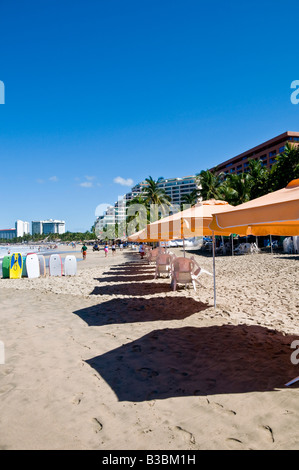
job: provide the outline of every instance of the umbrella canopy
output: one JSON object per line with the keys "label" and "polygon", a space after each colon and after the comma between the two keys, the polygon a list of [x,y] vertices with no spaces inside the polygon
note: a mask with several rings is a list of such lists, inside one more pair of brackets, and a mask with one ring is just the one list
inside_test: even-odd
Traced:
{"label": "umbrella canopy", "polygon": [[[147,225],[145,229],[134,234],[127,239],[130,241],[165,241],[169,240],[189,238],[197,236],[211,236],[213,231],[208,227],[212,220],[212,215],[216,212],[224,212],[234,208],[225,201],[213,200],[199,202],[194,206],[169,216]],[[224,233],[221,229],[220,233],[214,231],[214,235],[230,235],[231,231]]]}
{"label": "umbrella canopy", "polygon": [[290,236],[299,235],[299,178],[292,181],[284,188],[235,207],[224,213],[215,211],[212,221],[210,225],[210,229],[218,233],[230,231],[241,235],[269,235]]}

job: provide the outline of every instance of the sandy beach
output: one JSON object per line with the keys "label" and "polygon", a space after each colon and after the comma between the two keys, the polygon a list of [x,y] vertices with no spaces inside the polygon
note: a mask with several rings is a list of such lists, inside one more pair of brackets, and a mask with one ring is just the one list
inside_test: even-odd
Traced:
{"label": "sandy beach", "polygon": [[[169,278],[154,279],[154,265],[149,265],[129,248],[105,258],[103,251],[93,253],[89,247],[86,260],[78,262],[78,274],[74,277],[50,277],[18,280],[0,279],[1,319],[0,339],[5,345],[5,364],[0,365],[0,449],[171,450],[232,449],[299,449],[299,385],[284,387],[287,382],[299,375],[299,366],[291,363],[292,342],[299,339],[298,309],[299,303],[298,255],[268,254],[216,257],[217,286],[217,309],[213,308],[213,278],[203,273],[196,294],[191,287],[180,286],[176,292],[170,291]],[[195,254],[198,264],[212,273],[212,257]],[[175,255],[182,255],[179,249],[174,249]]]}

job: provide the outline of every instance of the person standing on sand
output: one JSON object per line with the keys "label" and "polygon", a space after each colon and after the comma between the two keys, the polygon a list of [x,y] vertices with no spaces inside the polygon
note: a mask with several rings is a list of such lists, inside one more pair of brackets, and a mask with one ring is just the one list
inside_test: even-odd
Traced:
{"label": "person standing on sand", "polygon": [[108,256],[109,248],[108,244],[106,244],[104,248],[105,256],[106,258]]}
{"label": "person standing on sand", "polygon": [[143,258],[145,253],[144,250],[144,245],[141,243],[139,247],[139,253],[142,260]]}
{"label": "person standing on sand", "polygon": [[112,250],[112,255],[115,255],[116,247],[117,246],[113,243],[111,248]]}
{"label": "person standing on sand", "polygon": [[83,243],[83,245],[81,249],[83,256],[83,260],[87,259],[86,258],[86,255],[87,249],[86,245]]}

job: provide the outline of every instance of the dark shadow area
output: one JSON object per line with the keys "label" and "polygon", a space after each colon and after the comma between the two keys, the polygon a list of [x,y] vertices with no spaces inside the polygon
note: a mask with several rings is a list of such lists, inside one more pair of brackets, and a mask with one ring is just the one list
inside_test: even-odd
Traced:
{"label": "dark shadow area", "polygon": [[[113,285],[104,285],[96,286],[93,290],[89,295],[111,295],[115,294],[120,295],[139,296],[171,292],[170,281],[165,279],[165,283],[152,282],[150,283],[137,281],[137,282],[132,281],[128,283],[117,283]],[[105,283],[105,277],[101,280]],[[177,287],[177,291],[179,291],[181,287]]]}
{"label": "dark shadow area", "polygon": [[125,268],[111,269],[110,270],[103,273],[103,274],[107,274],[109,275],[114,274],[112,275],[125,274],[141,274],[146,273],[144,274],[150,273],[155,271],[155,266],[148,267],[144,266],[146,267],[131,268],[129,267]]}
{"label": "dark shadow area", "polygon": [[99,278],[93,278],[96,280],[100,282],[131,282],[129,281],[139,282],[149,280],[154,280],[154,278],[155,272],[154,272],[150,274],[143,274],[141,273],[136,275],[136,274],[132,273],[131,275],[127,273],[127,275],[123,274],[112,276],[107,276]]}
{"label": "dark shadow area", "polygon": [[102,355],[85,361],[99,373],[115,393],[120,401],[142,402],[148,400],[197,395],[202,396],[208,395],[273,391],[284,386],[290,380],[298,375],[298,368],[291,363],[290,358],[291,352],[290,345],[296,336],[284,336],[280,333],[259,326],[231,325],[225,325],[202,328],[191,327],[156,330],[130,343]]}
{"label": "dark shadow area", "polygon": [[196,313],[208,309],[209,305],[195,300],[191,298],[175,298],[175,304],[173,298],[165,297],[156,297],[152,299],[127,298],[129,299],[115,299],[104,302],[98,305],[79,310],[73,313],[77,315],[90,326],[103,326],[109,324],[119,324],[141,322],[163,321],[182,320]]}
{"label": "dark shadow area", "polygon": [[109,270],[110,271],[117,271],[115,272],[122,271],[128,271],[128,270],[132,271],[136,270],[141,271],[145,269],[152,269],[156,266],[155,265],[151,265],[147,263],[140,263],[136,264],[124,264],[117,266],[111,266]]}
{"label": "dark shadow area", "polygon": [[[290,260],[299,260],[299,254],[297,255],[295,254],[293,255],[279,256],[279,259]],[[278,258],[277,256],[276,259]]]}

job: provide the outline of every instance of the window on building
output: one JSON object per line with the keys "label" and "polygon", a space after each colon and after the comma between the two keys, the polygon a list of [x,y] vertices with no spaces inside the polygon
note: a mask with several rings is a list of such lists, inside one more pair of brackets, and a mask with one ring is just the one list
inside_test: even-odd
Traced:
{"label": "window on building", "polygon": [[276,150],[269,152],[269,157],[271,157],[275,156],[277,152],[276,151]]}
{"label": "window on building", "polygon": [[285,149],[285,146],[283,146],[279,148],[279,153],[283,153]]}

